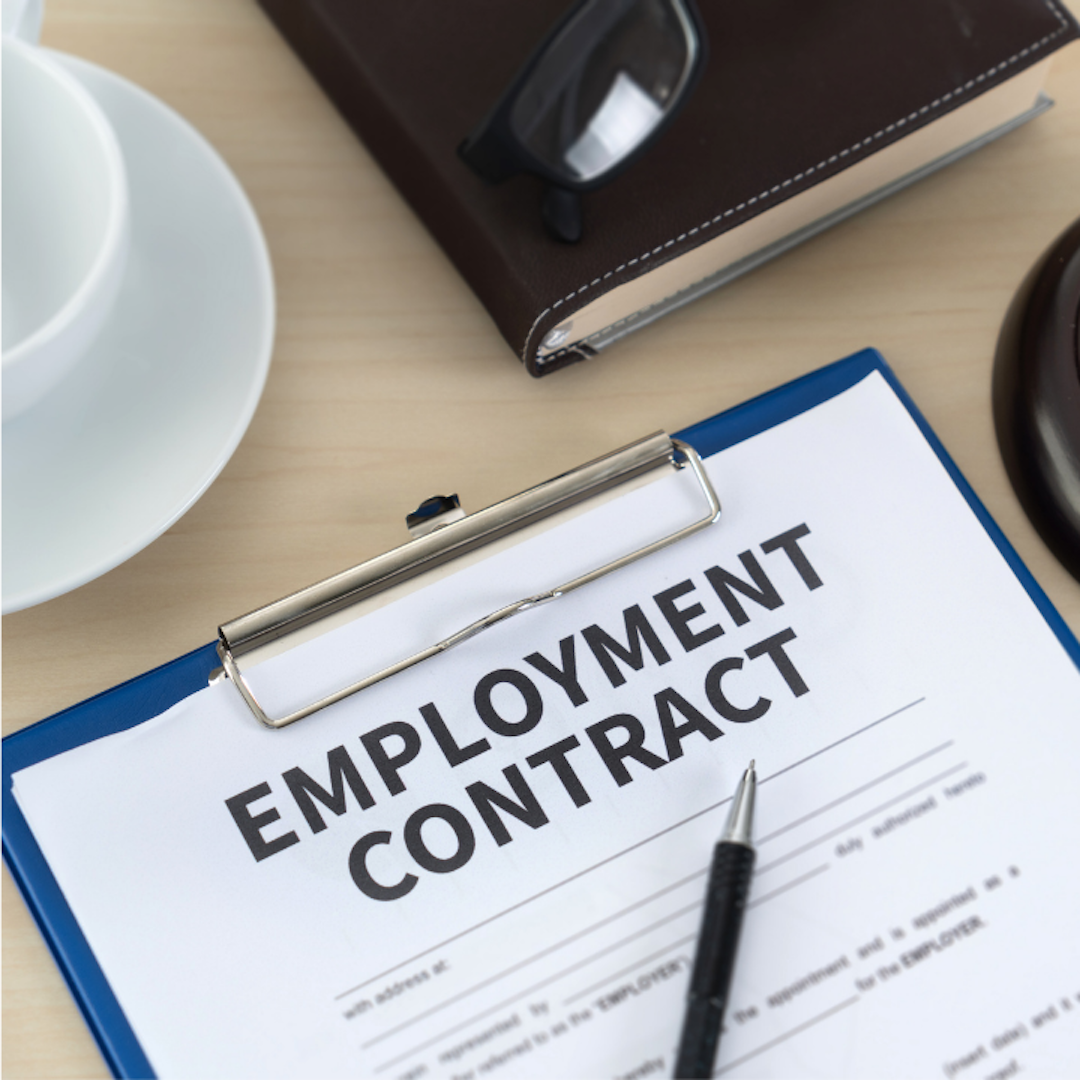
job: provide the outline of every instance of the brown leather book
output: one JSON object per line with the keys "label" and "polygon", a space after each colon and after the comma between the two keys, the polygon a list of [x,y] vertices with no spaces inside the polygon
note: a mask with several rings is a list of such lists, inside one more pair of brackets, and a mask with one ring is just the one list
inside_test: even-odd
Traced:
{"label": "brown leather book", "polygon": [[541,181],[526,174],[491,186],[464,164],[456,150],[567,7],[566,0],[397,0],[260,0],[269,15],[465,277],[529,372],[539,376],[588,356],[635,329],[1023,122],[1051,104],[1040,92],[1052,52],[1079,36],[1073,17],[1051,0],[700,0],[709,40],[709,64],[689,103],[652,149],[610,184],[584,196],[585,236],[572,246],[550,239],[540,224]]}

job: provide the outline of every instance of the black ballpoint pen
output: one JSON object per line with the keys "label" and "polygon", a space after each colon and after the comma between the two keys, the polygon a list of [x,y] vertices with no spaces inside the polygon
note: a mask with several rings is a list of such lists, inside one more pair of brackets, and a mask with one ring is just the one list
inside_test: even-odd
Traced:
{"label": "black ballpoint pen", "polygon": [[751,841],[751,832],[756,784],[755,762],[751,761],[736,790],[724,832],[714,849],[683,1027],[673,1075],[677,1078],[710,1078],[713,1071],[755,856]]}

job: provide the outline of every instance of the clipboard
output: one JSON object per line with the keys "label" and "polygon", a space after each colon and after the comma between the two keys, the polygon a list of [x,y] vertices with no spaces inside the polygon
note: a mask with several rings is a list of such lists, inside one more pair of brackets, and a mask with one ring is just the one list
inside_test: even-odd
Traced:
{"label": "clipboard", "polygon": [[[236,644],[235,623],[243,623],[247,616],[224,625],[220,639],[13,735],[3,740],[3,856],[113,1074],[122,1077],[154,1076],[153,1069],[63,895],[12,794],[12,773],[75,747],[143,723],[205,686]],[[981,524],[1074,664],[1080,667],[1080,645],[987,512],[881,356],[869,348],[677,433],[674,439],[705,458],[829,400],[878,371],[900,399]],[[257,614],[258,622],[271,637],[282,609],[275,604]],[[319,585],[340,598],[343,582],[340,577]],[[303,618],[316,619],[333,603],[309,612]]]}

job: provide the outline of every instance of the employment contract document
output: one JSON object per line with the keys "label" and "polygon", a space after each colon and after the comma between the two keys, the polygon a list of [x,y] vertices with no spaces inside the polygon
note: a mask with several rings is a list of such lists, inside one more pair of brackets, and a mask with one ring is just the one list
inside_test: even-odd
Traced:
{"label": "employment contract document", "polygon": [[[936,1077],[955,1080],[1074,1075],[1080,1070],[1080,673],[886,381],[876,373],[834,398],[706,460],[724,507],[722,520],[691,538],[278,732],[259,728],[230,683],[209,686],[156,719],[17,773],[17,799],[152,1066],[162,1077],[598,1077],[641,1078],[671,1073],[710,855],[738,777],[754,757],[760,781],[755,824],[758,858],[716,1074],[737,1077]],[[501,605],[564,581],[699,515],[692,477],[679,473],[610,501],[257,667],[252,677],[270,712],[282,712],[412,653]]]}

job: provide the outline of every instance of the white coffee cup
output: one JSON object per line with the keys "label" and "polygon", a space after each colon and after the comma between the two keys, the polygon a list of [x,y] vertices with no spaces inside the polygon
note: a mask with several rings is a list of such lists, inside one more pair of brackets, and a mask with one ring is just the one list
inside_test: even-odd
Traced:
{"label": "white coffee cup", "polygon": [[2,414],[5,422],[28,409],[54,387],[86,353],[111,313],[122,279],[128,250],[129,204],[125,164],[115,134],[100,107],[86,89],[39,48],[8,36],[3,39],[3,120]]}
{"label": "white coffee cup", "polygon": [[35,43],[39,40],[43,18],[43,0],[2,0],[2,31],[5,36],[12,35],[30,43]]}

